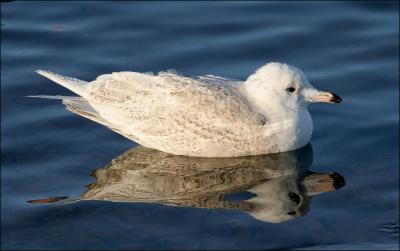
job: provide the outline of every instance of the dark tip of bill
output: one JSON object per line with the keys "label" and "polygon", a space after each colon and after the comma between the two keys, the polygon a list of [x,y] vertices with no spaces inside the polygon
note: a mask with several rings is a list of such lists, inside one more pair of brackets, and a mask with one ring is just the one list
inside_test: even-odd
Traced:
{"label": "dark tip of bill", "polygon": [[341,103],[342,102],[342,98],[337,95],[338,94],[331,93],[333,97],[331,98],[331,102],[336,103]]}
{"label": "dark tip of bill", "polygon": [[337,173],[332,173],[329,175],[332,179],[334,184],[334,187],[336,190],[344,186],[345,186],[345,181],[344,177]]}

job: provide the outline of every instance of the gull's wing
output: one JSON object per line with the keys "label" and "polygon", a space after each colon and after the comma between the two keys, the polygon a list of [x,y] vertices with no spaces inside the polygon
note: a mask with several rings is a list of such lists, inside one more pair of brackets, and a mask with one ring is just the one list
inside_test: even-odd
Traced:
{"label": "gull's wing", "polygon": [[260,114],[254,112],[245,96],[240,91],[240,81],[234,81],[214,76],[206,76],[195,78],[190,78],[167,72],[161,72],[157,76],[132,72],[120,72],[100,76],[94,81],[89,84],[89,95],[88,100],[90,104],[103,118],[123,131],[132,132],[138,138],[140,143],[153,148],[152,143],[157,144],[161,138],[177,141],[192,140],[231,141],[238,141],[237,144],[243,144],[242,140],[253,140],[261,137],[258,133],[266,122],[266,118]]}
{"label": "gull's wing", "polygon": [[241,84],[244,82],[236,79],[226,78],[218,76],[212,75],[204,75],[202,76],[197,76],[196,78],[201,81],[211,84],[225,84],[229,85],[234,84]]}

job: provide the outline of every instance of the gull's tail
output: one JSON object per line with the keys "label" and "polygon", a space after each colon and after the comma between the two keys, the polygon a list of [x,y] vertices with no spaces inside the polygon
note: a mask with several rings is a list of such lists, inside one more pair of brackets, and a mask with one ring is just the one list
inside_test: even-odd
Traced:
{"label": "gull's tail", "polygon": [[41,75],[59,84],[77,94],[83,97],[85,97],[88,92],[87,87],[88,82],[83,81],[78,79],[60,75],[55,73],[49,72],[50,71],[37,70],[36,72]]}

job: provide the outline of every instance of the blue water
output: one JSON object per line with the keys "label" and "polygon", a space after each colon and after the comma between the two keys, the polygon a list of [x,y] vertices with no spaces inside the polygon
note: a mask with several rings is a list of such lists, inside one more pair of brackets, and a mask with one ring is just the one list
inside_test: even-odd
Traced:
{"label": "blue water", "polygon": [[[197,2],[1,2],[1,249],[18,249],[297,249],[398,249],[399,226],[399,7],[397,2]],[[257,68],[269,61],[286,62],[302,69],[315,87],[340,94],[344,101],[341,105],[316,104],[309,107],[314,121],[314,133],[311,141],[313,162],[306,167],[311,171],[321,173],[336,172],[344,177],[346,185],[340,189],[315,196],[309,204],[309,213],[277,224],[260,220],[243,211],[174,206],[151,202],[115,202],[90,200],[67,204],[30,204],[28,200],[60,196],[79,197],[85,190],[85,185],[96,182],[91,171],[107,166],[111,161],[137,145],[98,124],[68,112],[59,102],[24,98],[33,94],[70,95],[69,91],[34,73],[36,69],[44,69],[90,81],[101,74],[117,71],[159,71],[173,68],[186,76],[212,74],[243,80]],[[249,197],[241,189],[232,199],[243,200]]]}

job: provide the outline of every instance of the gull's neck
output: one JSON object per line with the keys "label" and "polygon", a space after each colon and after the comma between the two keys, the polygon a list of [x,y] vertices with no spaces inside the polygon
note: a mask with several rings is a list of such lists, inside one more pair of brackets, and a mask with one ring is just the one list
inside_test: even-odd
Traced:
{"label": "gull's neck", "polygon": [[[294,110],[280,104],[280,103],[274,95],[265,96],[265,94],[259,91],[252,85],[246,82],[241,86],[241,91],[248,100],[251,106],[254,111],[263,115],[269,120],[267,121],[273,122],[285,120],[289,118],[296,118],[296,115],[303,110],[299,111]],[[305,108],[304,111],[308,111]]]}

